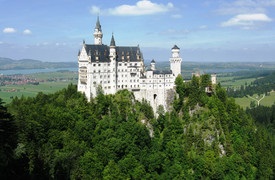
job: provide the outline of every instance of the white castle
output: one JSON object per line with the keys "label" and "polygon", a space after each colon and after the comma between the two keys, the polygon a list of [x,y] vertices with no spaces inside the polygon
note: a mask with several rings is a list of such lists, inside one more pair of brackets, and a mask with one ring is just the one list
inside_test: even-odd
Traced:
{"label": "white castle", "polygon": [[97,90],[100,86],[105,94],[115,94],[118,90],[126,89],[133,92],[136,99],[140,101],[143,99],[147,100],[153,108],[155,113],[159,105],[163,106],[164,110],[168,110],[171,99],[171,95],[174,90],[174,83],[175,79],[181,72],[181,65],[182,59],[180,56],[180,49],[175,45],[172,49],[171,58],[169,59],[170,63],[170,70],[166,71],[160,71],[156,69],[155,62],[154,60],[151,61],[150,68],[146,69],[144,63],[143,55],[138,46],[117,46],[113,34],[109,46],[102,44],[103,34],[99,19],[98,17],[94,31],[94,44],[87,44],[83,40],[83,45],[78,54],[79,75],[78,82],[78,91],[85,93],[88,100],[97,95]]}

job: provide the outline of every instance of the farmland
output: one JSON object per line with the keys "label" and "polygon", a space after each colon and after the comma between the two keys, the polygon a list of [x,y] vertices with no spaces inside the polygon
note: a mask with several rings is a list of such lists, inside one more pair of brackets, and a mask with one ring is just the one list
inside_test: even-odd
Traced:
{"label": "farmland", "polygon": [[61,72],[39,73],[37,73],[29,75],[25,75],[30,79],[35,79],[35,80],[40,83],[36,84],[25,83],[19,84],[11,84],[3,86],[0,86],[0,96],[3,100],[3,101],[7,103],[11,102],[12,98],[17,97],[25,96],[26,97],[32,97],[36,96],[38,92],[42,92],[46,94],[51,93],[53,93],[66,87],[71,83],[73,84],[77,84],[77,72],[65,71]]}

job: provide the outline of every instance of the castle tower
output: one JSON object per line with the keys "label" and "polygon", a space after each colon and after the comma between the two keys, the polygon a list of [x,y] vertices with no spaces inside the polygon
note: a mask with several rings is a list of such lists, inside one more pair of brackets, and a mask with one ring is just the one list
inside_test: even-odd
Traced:
{"label": "castle tower", "polygon": [[110,47],[109,53],[109,57],[111,62],[110,63],[110,71],[112,74],[110,76],[110,82],[111,82],[115,83],[112,85],[110,90],[108,90],[110,94],[112,94],[116,93],[117,87],[117,72],[118,74],[117,69],[117,57],[116,46],[113,34],[112,33],[112,37],[111,39],[109,49]]}
{"label": "castle tower", "polygon": [[154,58],[151,62],[150,66],[151,70],[154,70],[152,71],[156,70],[155,65],[155,61]]}
{"label": "castle tower", "polygon": [[102,41],[103,35],[99,19],[99,17],[97,17],[96,28],[95,26],[94,33],[94,44],[97,45],[102,45]]}
{"label": "castle tower", "polygon": [[217,83],[217,75],[215,74],[211,74],[211,79],[212,85],[218,84]]}
{"label": "castle tower", "polygon": [[182,58],[180,58],[180,48],[176,46],[178,45],[174,45],[174,46],[171,51],[172,51],[172,57],[170,59],[170,68],[174,75],[176,76],[180,74],[181,74],[181,66]]}

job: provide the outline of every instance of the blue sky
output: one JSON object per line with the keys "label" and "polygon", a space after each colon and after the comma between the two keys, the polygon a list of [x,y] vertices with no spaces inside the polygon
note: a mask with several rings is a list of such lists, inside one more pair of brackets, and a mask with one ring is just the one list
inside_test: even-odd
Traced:
{"label": "blue sky", "polygon": [[46,61],[77,61],[77,54],[84,39],[89,44],[93,44],[93,33],[97,17],[99,15],[103,33],[103,43],[109,45],[113,32],[117,46],[134,46],[139,45],[143,53],[145,60],[168,61],[174,44],[180,46],[183,61],[197,61],[201,62],[212,61],[222,62],[227,61],[257,61],[261,62],[268,61],[275,61],[275,0],[177,0],[84,0],[0,0],[0,57],[19,59],[28,58]]}

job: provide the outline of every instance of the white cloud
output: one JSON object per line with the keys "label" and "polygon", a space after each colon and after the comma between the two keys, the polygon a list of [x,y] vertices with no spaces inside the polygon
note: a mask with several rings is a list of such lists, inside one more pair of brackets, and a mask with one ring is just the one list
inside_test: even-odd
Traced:
{"label": "white cloud", "polygon": [[165,5],[164,4],[160,4],[154,3],[149,0],[140,0],[134,5],[128,5],[126,4],[115,7],[114,8],[106,9],[101,10],[100,8],[96,6],[92,6],[90,10],[91,13],[95,14],[99,14],[99,13],[103,14],[112,15],[125,16],[129,15],[133,16],[146,15],[161,13],[169,11],[172,7],[173,9],[173,4],[171,3],[170,2]]}
{"label": "white cloud", "polygon": [[100,8],[96,6],[92,6],[90,10],[90,13],[95,14],[99,14],[100,12]]}
{"label": "white cloud", "polygon": [[216,12],[219,14],[225,15],[228,14],[241,14],[262,13],[266,13],[268,8],[275,6],[275,0],[236,0],[234,1],[229,2],[227,1],[222,1],[219,8]]}
{"label": "white cloud", "polygon": [[31,30],[27,29],[26,28],[23,32],[23,34],[27,35],[32,34]]}
{"label": "white cloud", "polygon": [[259,13],[257,14],[241,14],[237,15],[225,22],[221,23],[222,28],[223,27],[236,26],[240,26],[244,28],[245,29],[250,29],[254,26],[256,22],[271,22],[272,20],[272,19],[268,17],[268,16],[264,14]]}
{"label": "white cloud", "polygon": [[3,33],[15,33],[16,31],[14,28],[8,27],[3,29]]}

